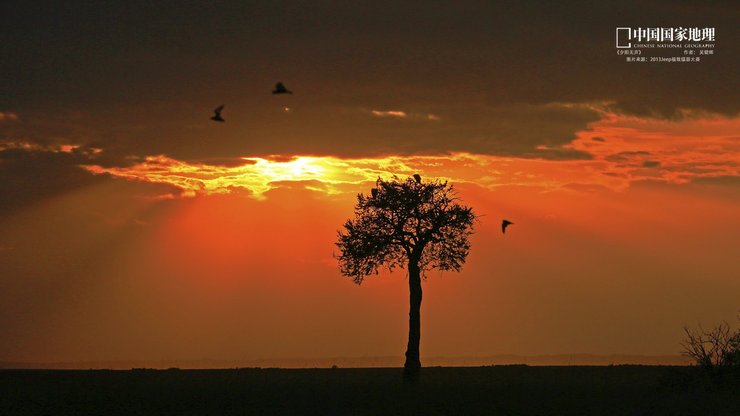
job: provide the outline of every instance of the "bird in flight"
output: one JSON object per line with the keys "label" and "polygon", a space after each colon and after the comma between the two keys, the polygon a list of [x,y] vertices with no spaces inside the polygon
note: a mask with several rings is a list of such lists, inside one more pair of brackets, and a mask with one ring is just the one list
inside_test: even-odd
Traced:
{"label": "bird in flight", "polygon": [[421,184],[421,176],[418,174],[414,174],[413,177],[417,183]]}
{"label": "bird in flight", "polygon": [[211,120],[219,122],[225,122],[225,118],[224,120],[221,115],[221,111],[224,109],[224,105],[221,105],[214,109],[214,116],[211,117]]}
{"label": "bird in flight", "polygon": [[502,222],[502,233],[504,233],[505,235],[506,229],[509,225],[515,224],[514,223],[508,220],[504,219]]}
{"label": "bird in flight", "polygon": [[293,92],[287,89],[282,82],[277,82],[275,89],[271,92],[274,94],[293,94]]}

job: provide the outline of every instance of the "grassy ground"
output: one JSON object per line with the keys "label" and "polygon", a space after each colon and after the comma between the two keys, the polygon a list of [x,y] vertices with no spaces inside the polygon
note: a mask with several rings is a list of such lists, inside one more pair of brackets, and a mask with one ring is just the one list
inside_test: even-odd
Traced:
{"label": "grassy ground", "polygon": [[0,370],[0,415],[271,415],[594,415],[740,415],[740,385],[736,374],[721,380],[707,377],[691,368],[649,366],[561,367],[495,366],[471,368],[423,368],[420,383],[412,385],[402,382],[400,369],[276,369],[129,371],[92,370],[88,371]]}

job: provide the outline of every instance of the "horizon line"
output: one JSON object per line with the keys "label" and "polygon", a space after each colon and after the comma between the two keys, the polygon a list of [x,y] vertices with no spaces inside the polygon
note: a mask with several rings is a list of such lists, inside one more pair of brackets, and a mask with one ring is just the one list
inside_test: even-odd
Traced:
{"label": "horizon line", "polygon": [[[139,359],[50,361],[42,362],[0,360],[0,368],[5,370],[14,369],[103,369],[118,370],[141,369],[223,369],[246,368],[283,368],[287,369],[310,368],[386,368],[403,367],[403,356],[344,356],[342,357],[299,357],[240,359],[170,359],[148,360]],[[595,365],[599,366],[616,365],[688,365],[692,363],[691,359],[682,355],[608,354],[573,353],[565,354],[522,355],[518,354],[499,354],[480,356],[435,356],[421,357],[425,367],[475,367],[493,365],[562,366]]]}

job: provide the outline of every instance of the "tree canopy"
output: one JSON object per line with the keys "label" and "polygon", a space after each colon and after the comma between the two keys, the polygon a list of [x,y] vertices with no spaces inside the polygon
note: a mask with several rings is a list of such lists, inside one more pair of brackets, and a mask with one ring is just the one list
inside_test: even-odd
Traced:
{"label": "tree canopy", "polygon": [[337,245],[340,250],[339,260],[341,274],[352,278],[359,285],[366,276],[378,273],[381,268],[392,270],[396,267],[406,268],[411,263],[418,266],[421,272],[432,269],[459,271],[464,263],[470,248],[468,237],[473,231],[473,225],[476,217],[472,209],[461,204],[452,185],[437,180],[425,183],[418,178],[408,178],[404,180],[394,177],[389,181],[378,179],[370,195],[358,194],[355,209],[355,217],[344,224],[344,230],[339,232]]}

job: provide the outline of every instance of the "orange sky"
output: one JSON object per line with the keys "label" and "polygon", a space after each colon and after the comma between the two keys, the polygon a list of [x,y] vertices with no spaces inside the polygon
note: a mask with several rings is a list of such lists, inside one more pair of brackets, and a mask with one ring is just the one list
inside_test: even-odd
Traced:
{"label": "orange sky", "polygon": [[[337,231],[352,214],[357,192],[368,192],[378,178],[413,175],[449,181],[479,216],[468,261],[459,273],[430,272],[423,288],[421,357],[570,354],[679,354],[684,325],[733,323],[740,308],[740,131],[738,10],[721,2],[679,2],[668,7],[662,0],[606,2],[462,2],[429,4],[422,8],[410,3],[260,2],[224,0],[216,8],[166,0],[139,7],[126,2],[7,3],[0,16],[0,282],[0,363],[140,360],[148,366],[166,360],[214,359],[235,363],[263,358],[398,357],[401,363],[408,329],[408,289],[403,271],[368,278],[360,287],[340,275],[334,255]],[[716,28],[716,53],[693,63],[630,63],[615,52],[614,27],[642,25],[697,25]],[[212,122],[213,109],[223,104],[224,123]],[[271,94],[279,80],[295,94]],[[502,218],[515,222],[502,236]]]}
{"label": "orange sky", "polygon": [[[424,356],[461,356],[512,353],[531,355],[581,353],[676,354],[684,323],[712,322],[734,316],[740,287],[738,262],[732,261],[740,233],[738,186],[722,186],[723,177],[738,177],[738,118],[668,122],[609,115],[578,134],[570,146],[593,153],[591,160],[553,161],[467,154],[349,159],[332,157],[246,158],[241,165],[231,167],[183,162],[158,155],[127,168],[83,167],[95,174],[109,173],[115,179],[50,199],[4,221],[2,260],[10,270],[27,276],[24,282],[6,280],[5,305],[21,325],[6,326],[9,335],[21,343],[1,351],[8,360],[39,362],[132,359],[245,359],[293,357],[393,356],[404,348],[408,295],[403,271],[368,279],[360,288],[338,274],[333,243],[343,221],[351,215],[356,192],[367,191],[377,176],[421,172],[425,178],[438,177],[453,181],[462,199],[480,214],[468,263],[460,274],[431,272],[424,286],[422,349]],[[44,307],[30,311],[23,308],[25,295],[44,298]],[[504,237],[498,227],[504,217],[516,223]],[[168,191],[154,191],[143,181],[169,185]]]}

